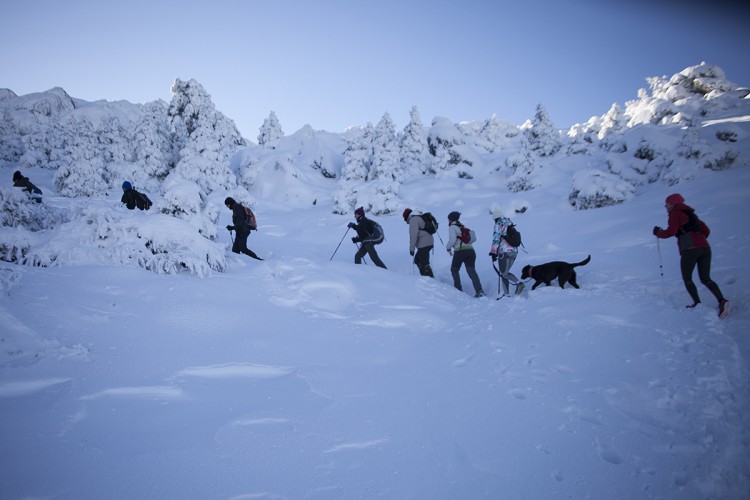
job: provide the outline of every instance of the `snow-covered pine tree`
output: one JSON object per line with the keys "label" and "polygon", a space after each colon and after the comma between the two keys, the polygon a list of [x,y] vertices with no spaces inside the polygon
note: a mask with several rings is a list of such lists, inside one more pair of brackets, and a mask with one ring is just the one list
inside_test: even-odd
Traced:
{"label": "snow-covered pine tree", "polygon": [[407,124],[399,138],[399,156],[405,176],[408,176],[427,172],[429,163],[427,160],[427,143],[419,112],[417,106],[413,106],[410,111],[410,122]]}
{"label": "snow-covered pine tree", "polygon": [[259,145],[273,149],[275,149],[275,143],[284,136],[281,125],[274,111],[271,111],[268,117],[264,121],[259,131],[259,134],[257,138]]}
{"label": "snow-covered pine tree", "polygon": [[554,155],[561,147],[561,138],[560,133],[553,125],[544,106],[539,103],[534,117],[531,121],[531,126],[524,131],[524,135],[527,141],[529,149],[540,157],[548,157]]}
{"label": "snow-covered pine tree", "polygon": [[229,160],[239,146],[246,145],[233,121],[217,111],[210,97],[201,85],[195,80],[182,81],[177,79],[172,87],[173,96],[168,109],[168,116],[175,133],[175,142],[180,154],[174,172],[178,173],[182,178],[196,182],[204,193],[209,194],[215,190],[228,189],[236,185],[236,178],[229,168]]}
{"label": "snow-covered pine tree", "polygon": [[386,112],[378,124],[373,130],[371,166],[368,174],[367,183],[362,189],[369,194],[369,201],[366,208],[377,215],[387,214],[398,210],[400,203],[398,197],[399,187],[403,177],[403,172],[398,153],[398,145],[396,141],[395,127],[389,113]]}
{"label": "snow-covered pine tree", "polygon": [[336,190],[332,195],[334,202],[334,213],[348,214],[354,209],[357,202],[357,193],[367,179],[370,170],[372,155],[372,140],[374,132],[372,124],[368,123],[361,133],[353,134],[348,140],[348,145],[344,153],[344,166]]}

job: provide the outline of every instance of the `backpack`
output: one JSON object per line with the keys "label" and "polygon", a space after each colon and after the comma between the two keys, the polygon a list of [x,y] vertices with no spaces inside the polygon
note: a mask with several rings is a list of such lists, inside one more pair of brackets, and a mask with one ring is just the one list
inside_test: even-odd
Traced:
{"label": "backpack", "polygon": [[373,232],[370,239],[368,241],[374,245],[381,244],[384,240],[384,232],[381,225],[375,221],[370,219],[373,228]]}
{"label": "backpack", "polygon": [[459,238],[462,243],[467,244],[473,244],[476,240],[476,236],[474,231],[464,226],[460,226],[460,234]]}
{"label": "backpack", "polygon": [[688,217],[688,221],[680,227],[678,231],[676,236],[680,236],[690,232],[703,232],[703,228],[701,226],[702,221],[698,217],[692,210],[683,210],[683,213]]}
{"label": "backpack", "polygon": [[245,212],[246,217],[245,222],[248,226],[250,230],[257,230],[257,221],[255,216],[252,210],[247,207],[243,205],[243,208]]}
{"label": "backpack", "polygon": [[152,205],[152,201],[148,197],[148,196],[135,190],[134,194],[134,198],[137,208],[141,210],[149,210]]}
{"label": "backpack", "polygon": [[421,216],[424,222],[424,231],[430,234],[434,234],[437,232],[439,225],[437,221],[433,215],[429,212],[424,212]]}
{"label": "backpack", "polygon": [[508,244],[513,247],[516,248],[522,245],[522,241],[520,232],[515,228],[515,224],[512,224],[506,228],[506,233],[503,237]]}

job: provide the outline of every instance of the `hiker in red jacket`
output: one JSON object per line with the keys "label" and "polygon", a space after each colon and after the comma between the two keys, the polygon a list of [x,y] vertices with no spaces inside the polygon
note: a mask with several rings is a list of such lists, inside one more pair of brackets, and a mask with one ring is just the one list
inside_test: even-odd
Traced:
{"label": "hiker in red jacket", "polygon": [[675,193],[666,198],[665,206],[668,212],[668,226],[665,230],[655,225],[653,233],[656,237],[664,239],[674,236],[677,238],[678,247],[681,257],[680,268],[685,287],[693,300],[693,304],[686,307],[695,308],[700,302],[698,291],[691,276],[697,264],[699,278],[702,284],[707,287],[716,298],[719,304],[719,316],[724,319],[729,313],[729,303],[724,297],[718,286],[710,277],[711,257],[711,249],[707,239],[710,233],[708,226],[695,215],[693,208],[685,204],[685,200],[682,195]]}

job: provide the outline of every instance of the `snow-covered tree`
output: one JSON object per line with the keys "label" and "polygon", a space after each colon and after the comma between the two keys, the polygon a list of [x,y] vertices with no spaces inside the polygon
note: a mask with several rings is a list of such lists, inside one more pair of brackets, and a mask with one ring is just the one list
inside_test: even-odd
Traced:
{"label": "snow-covered tree", "polygon": [[559,151],[561,147],[561,138],[560,133],[553,125],[545,108],[540,103],[537,107],[535,115],[528,128],[523,131],[528,145],[529,150],[541,157],[548,157],[553,155]]}
{"label": "snow-covered tree", "polygon": [[259,134],[257,138],[259,145],[271,148],[275,148],[275,143],[284,136],[281,125],[274,111],[271,111],[268,117],[264,121],[259,131]]}
{"label": "snow-covered tree", "polygon": [[175,133],[176,146],[179,150],[179,159],[174,170],[181,178],[194,181],[206,195],[218,189],[228,189],[236,185],[236,179],[228,167],[230,158],[237,148],[245,144],[233,121],[217,111],[210,97],[201,85],[194,80],[184,81],[177,79],[172,88],[173,96],[168,109],[168,116]]}
{"label": "snow-covered tree", "polygon": [[410,121],[406,126],[400,136],[399,143],[399,155],[403,170],[408,175],[415,173],[423,173],[426,171],[427,159],[427,144],[423,126],[421,120],[417,107],[413,106],[410,111]]}
{"label": "snow-covered tree", "polygon": [[375,130],[370,122],[360,133],[353,134],[349,139],[347,148],[344,152],[344,166],[336,190],[333,194],[335,213],[350,213],[357,201],[357,193],[367,179],[369,174],[372,157],[372,140]]}

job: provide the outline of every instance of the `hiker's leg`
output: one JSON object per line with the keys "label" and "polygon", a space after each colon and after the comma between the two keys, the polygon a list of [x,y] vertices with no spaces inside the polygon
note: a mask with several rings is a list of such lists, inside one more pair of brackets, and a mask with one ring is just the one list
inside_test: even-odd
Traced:
{"label": "hiker's leg", "polygon": [[697,262],[698,273],[701,283],[708,288],[718,301],[721,302],[724,298],[722,293],[717,284],[711,279],[710,274],[712,252],[710,248],[705,248],[698,257]]}
{"label": "hiker's leg", "polygon": [[701,249],[692,249],[683,251],[680,262],[681,274],[686,288],[695,305],[700,302],[700,300],[697,288],[692,279],[692,275],[695,268],[699,252],[695,251]]}
{"label": "hiker's leg", "polygon": [[462,290],[461,280],[459,271],[463,262],[461,256],[461,252],[455,251],[452,258],[450,271],[453,279],[454,287],[459,290]]}
{"label": "hiker's leg", "polygon": [[354,258],[355,264],[361,264],[362,260],[362,259],[367,252],[366,244],[362,244],[358,249],[358,250],[355,254]]}
{"label": "hiker's leg", "polygon": [[372,261],[377,267],[386,268],[386,267],[378,255],[374,245],[369,243],[361,245],[366,248],[366,250]]}
{"label": "hiker's leg", "polygon": [[247,242],[248,234],[240,232],[236,232],[236,234],[232,248],[233,253],[244,253],[243,251],[247,249]]}
{"label": "hiker's leg", "polygon": [[500,252],[498,260],[498,267],[501,275],[501,279],[504,296],[509,294],[509,280],[508,276],[509,262],[508,254]]}
{"label": "hiker's leg", "polygon": [[472,249],[461,252],[466,253],[465,262],[467,272],[472,282],[476,294],[478,294],[483,291],[481,283],[475,268],[476,258],[476,252]]}

